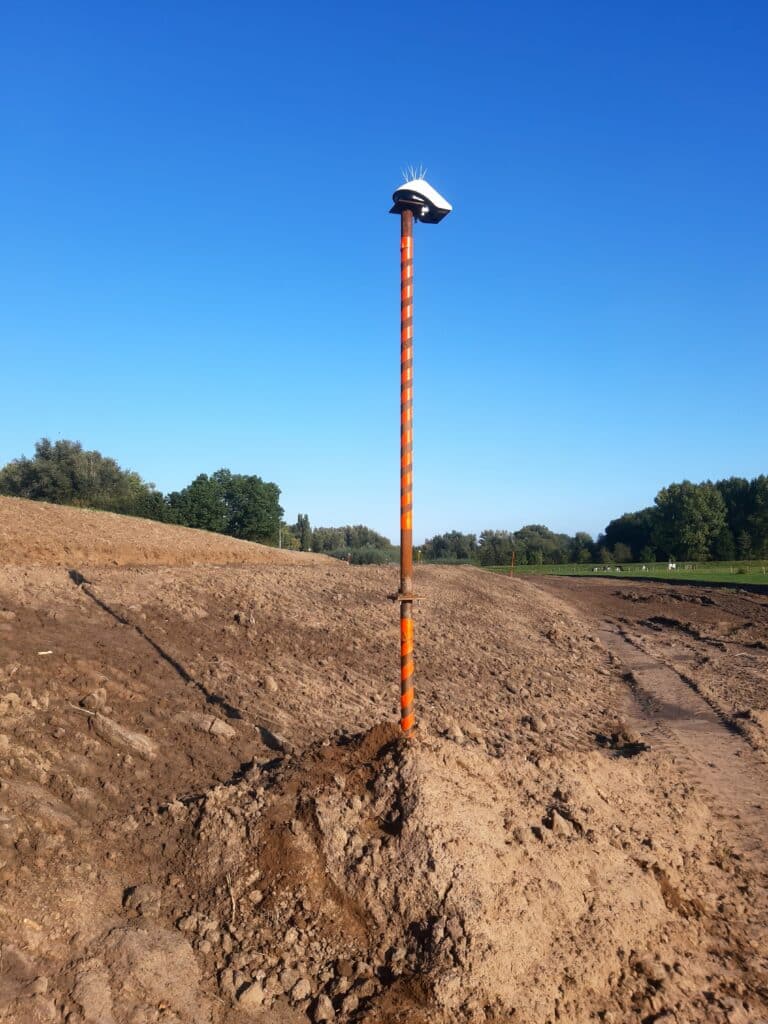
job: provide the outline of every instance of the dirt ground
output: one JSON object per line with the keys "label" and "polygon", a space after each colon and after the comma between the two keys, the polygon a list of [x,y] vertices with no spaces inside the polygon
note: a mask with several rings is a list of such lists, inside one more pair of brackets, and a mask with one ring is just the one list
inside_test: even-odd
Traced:
{"label": "dirt ground", "polygon": [[394,567],[365,568],[250,546],[240,561],[226,538],[76,510],[0,501],[0,1021],[36,1024],[233,1024],[316,1021],[434,1024],[453,1022],[731,1022],[768,1022],[765,730],[768,597],[604,581],[519,581],[468,569],[419,567],[416,580],[417,736],[403,744],[396,728],[399,651]]}

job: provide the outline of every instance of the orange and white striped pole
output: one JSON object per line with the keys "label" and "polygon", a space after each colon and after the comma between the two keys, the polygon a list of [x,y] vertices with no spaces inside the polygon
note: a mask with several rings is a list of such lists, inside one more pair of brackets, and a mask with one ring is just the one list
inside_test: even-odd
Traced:
{"label": "orange and white striped pole", "polygon": [[400,587],[397,595],[390,595],[400,601],[400,650],[401,658],[400,721],[402,732],[407,738],[411,733],[415,722],[414,707],[413,544],[412,516],[413,510],[413,232],[415,219],[425,223],[439,223],[452,209],[451,204],[424,179],[422,169],[418,173],[411,169],[410,179],[393,193],[394,204],[389,213],[401,216],[400,260],[401,264],[401,339],[400,514]]}
{"label": "orange and white striped pole", "polygon": [[408,737],[414,725],[414,641],[413,618],[413,543],[412,522],[413,500],[413,229],[414,217],[412,209],[403,209],[401,213],[401,378],[400,396],[401,402],[400,453],[400,603],[401,667],[401,708],[400,721],[402,732]]}

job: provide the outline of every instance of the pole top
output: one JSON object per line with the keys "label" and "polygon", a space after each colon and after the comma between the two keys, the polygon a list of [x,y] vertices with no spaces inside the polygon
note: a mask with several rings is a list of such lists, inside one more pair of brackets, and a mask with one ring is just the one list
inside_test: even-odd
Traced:
{"label": "pole top", "polygon": [[427,223],[437,223],[452,211],[452,205],[423,178],[413,178],[394,191],[393,196],[394,205],[389,212],[395,214],[400,214],[405,210],[412,210],[415,219]]}

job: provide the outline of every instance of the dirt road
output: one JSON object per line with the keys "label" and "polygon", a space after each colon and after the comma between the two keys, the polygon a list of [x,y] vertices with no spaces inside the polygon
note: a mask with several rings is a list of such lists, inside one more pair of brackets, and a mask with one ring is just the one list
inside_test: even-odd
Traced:
{"label": "dirt road", "polygon": [[765,727],[768,722],[768,597],[751,592],[634,582],[618,585],[616,581],[549,578],[536,585],[566,601],[599,628],[601,639],[622,666],[627,684],[625,714],[657,731],[657,741],[681,752],[724,816],[738,825],[737,831],[755,845],[768,839],[768,750]]}
{"label": "dirt road", "polygon": [[622,708],[624,718],[656,747],[667,752],[701,794],[734,851],[753,867],[759,886],[751,907],[755,921],[768,922],[766,891],[768,881],[768,748],[766,744],[768,713],[768,597],[751,592],[634,582],[619,585],[614,581],[548,577],[534,584],[568,603],[598,628],[600,637],[621,668],[627,685]]}

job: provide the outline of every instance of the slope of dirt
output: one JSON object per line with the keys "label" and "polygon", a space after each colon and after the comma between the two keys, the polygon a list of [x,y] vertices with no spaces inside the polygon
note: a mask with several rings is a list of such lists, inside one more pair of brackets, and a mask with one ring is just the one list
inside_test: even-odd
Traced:
{"label": "slope of dirt", "polygon": [[161,565],[180,566],[202,564],[290,564],[310,560],[308,555],[276,549],[224,536],[101,511],[75,508],[0,496],[0,564],[31,565],[35,564],[76,566],[91,565]]}
{"label": "slope of dirt", "polygon": [[83,1024],[234,1024],[315,1021],[434,1024],[453,1022],[755,1022],[768,1017],[763,876],[731,844],[698,786],[670,749],[618,722],[628,692],[621,668],[581,613],[528,584],[470,570],[421,568],[416,618],[419,730],[406,744],[395,729],[399,659],[397,609],[385,599],[398,583],[394,568],[358,568],[306,557],[288,564],[210,566],[207,550],[187,549],[192,566],[108,566],[86,556],[76,565],[50,534],[28,541],[54,563],[0,566],[0,1022]]}

